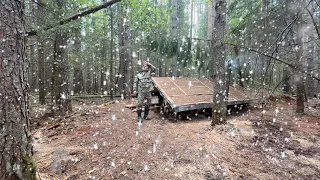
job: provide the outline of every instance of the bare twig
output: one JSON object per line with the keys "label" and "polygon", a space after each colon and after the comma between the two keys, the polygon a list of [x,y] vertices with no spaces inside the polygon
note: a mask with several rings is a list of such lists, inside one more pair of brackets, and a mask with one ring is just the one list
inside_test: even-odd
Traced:
{"label": "bare twig", "polygon": [[308,12],[310,16],[312,21],[317,33],[317,34],[320,39],[320,34],[319,27],[315,21],[313,16],[311,12],[307,9]]}
{"label": "bare twig", "polygon": [[50,12],[56,15],[57,15],[55,12],[48,8],[42,3],[38,2],[34,0],[31,1],[36,4],[38,6],[45,9]]}
{"label": "bare twig", "polygon": [[304,10],[305,9],[307,8],[312,1],[313,1],[315,0],[310,0],[308,4],[296,15],[295,19],[288,24],[285,28],[285,29],[282,30],[279,34],[275,42],[268,47],[270,48],[266,48],[268,49],[263,52],[263,53],[267,52],[271,47],[278,43],[279,40],[284,32],[294,24],[292,23],[295,23],[299,16]]}
{"label": "bare twig", "polygon": [[237,46],[250,51],[254,52],[263,56],[268,57],[271,59],[275,60],[284,64],[287,65],[287,66],[299,71],[301,73],[308,75],[314,79],[318,81],[320,81],[320,78],[315,76],[310,73],[304,71],[300,69],[294,65],[291,64],[285,61],[272,56],[259,51],[254,49],[245,47],[241,47],[241,46],[230,43],[226,43],[226,44],[234,46]]}
{"label": "bare twig", "polygon": [[[108,1],[102,4],[86,10],[82,12],[76,14],[66,19],[61,20],[60,22],[54,25],[51,25],[44,28],[43,30],[48,30],[53,28],[59,25],[63,25],[68,23],[74,20],[76,20],[84,16],[88,15],[92,13],[94,13],[104,8],[106,8],[114,4],[115,3],[122,1],[120,0],[110,0],[112,1]],[[39,30],[32,30],[26,33],[28,37],[31,36],[37,35],[38,31]]]}
{"label": "bare twig", "polygon": [[26,45],[26,47],[34,46],[38,45],[38,42],[37,42],[30,44]]}
{"label": "bare twig", "polygon": [[197,38],[190,38],[194,40],[207,41],[213,41],[211,39],[207,39]]}
{"label": "bare twig", "polygon": [[270,95],[269,94],[269,99],[268,97],[265,103],[265,107],[269,102],[270,96],[274,93],[277,88],[286,80],[290,78],[288,77],[283,78],[280,82],[277,83],[277,84],[273,89]]}

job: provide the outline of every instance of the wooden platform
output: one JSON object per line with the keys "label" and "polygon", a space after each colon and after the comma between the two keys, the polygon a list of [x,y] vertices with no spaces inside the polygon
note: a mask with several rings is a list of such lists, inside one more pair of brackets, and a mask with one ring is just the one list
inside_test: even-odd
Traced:
{"label": "wooden platform", "polygon": [[[168,101],[171,107],[175,112],[179,112],[184,111],[196,109],[211,108],[213,100],[213,83],[209,79],[203,78],[198,79],[196,78],[181,78],[159,77],[154,77],[152,78],[156,88],[158,89],[162,97]],[[254,95],[256,94],[254,91],[243,88],[238,85],[234,85],[229,87],[229,96],[228,105],[232,105],[248,103],[261,100],[262,98]]]}

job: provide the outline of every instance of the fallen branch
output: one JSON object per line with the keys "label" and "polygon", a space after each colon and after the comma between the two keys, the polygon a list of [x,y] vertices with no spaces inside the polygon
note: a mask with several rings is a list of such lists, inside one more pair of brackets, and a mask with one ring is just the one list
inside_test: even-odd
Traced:
{"label": "fallen branch", "polygon": [[[122,1],[120,0],[110,0],[112,1],[108,1],[102,4],[89,9],[82,12],[76,14],[66,19],[61,20],[58,24],[54,25],[51,25],[44,28],[41,30],[45,30],[45,31],[53,28],[59,25],[63,25],[68,23],[74,20],[76,20],[84,16],[88,15],[92,13],[94,13],[104,8],[106,8],[114,4],[115,3]],[[37,35],[37,34],[39,30],[32,30],[28,32],[26,32],[27,36],[26,34],[27,37]]]}
{"label": "fallen branch", "polygon": [[47,131],[48,130],[54,129],[60,126],[61,125],[63,124],[60,122],[55,122],[53,123],[47,127]]}
{"label": "fallen branch", "polygon": [[[112,96],[108,95],[100,94],[102,95],[74,95],[69,97],[69,99],[73,99],[71,100],[78,99],[83,99],[98,98],[107,98]],[[113,97],[121,97],[121,95],[113,95]]]}

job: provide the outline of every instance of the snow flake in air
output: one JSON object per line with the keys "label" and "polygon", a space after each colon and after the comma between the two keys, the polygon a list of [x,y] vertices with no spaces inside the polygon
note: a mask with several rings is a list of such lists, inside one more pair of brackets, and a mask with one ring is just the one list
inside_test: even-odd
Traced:
{"label": "snow flake in air", "polygon": [[147,165],[144,165],[144,171],[148,171],[149,169]]}
{"label": "snow flake in air", "polygon": [[113,160],[111,163],[112,168],[113,167],[115,167],[115,162]]}
{"label": "snow flake in air", "polygon": [[138,123],[138,130],[140,130],[142,126],[142,122],[140,120]]}
{"label": "snow flake in air", "polygon": [[66,95],[64,93],[62,94],[61,95],[61,99],[66,99]]}
{"label": "snow flake in air", "polygon": [[93,148],[97,150],[98,148],[98,147],[97,143],[94,143],[93,146]]}

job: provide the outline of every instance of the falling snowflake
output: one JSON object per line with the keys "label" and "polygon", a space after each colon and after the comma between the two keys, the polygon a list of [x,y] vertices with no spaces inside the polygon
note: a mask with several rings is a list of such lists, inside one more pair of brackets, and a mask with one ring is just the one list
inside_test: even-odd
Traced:
{"label": "falling snowflake", "polygon": [[98,148],[98,146],[95,142],[93,145],[93,148],[97,150]]}
{"label": "falling snowflake", "polygon": [[144,165],[144,170],[146,171],[150,170],[149,169],[147,165]]}
{"label": "falling snowflake", "polygon": [[153,144],[153,153],[157,152],[156,151],[157,145],[155,144]]}

